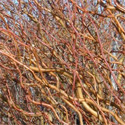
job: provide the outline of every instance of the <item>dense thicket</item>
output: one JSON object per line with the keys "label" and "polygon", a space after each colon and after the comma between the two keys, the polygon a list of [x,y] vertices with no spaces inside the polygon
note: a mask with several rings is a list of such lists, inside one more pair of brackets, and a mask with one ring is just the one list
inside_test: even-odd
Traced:
{"label": "dense thicket", "polygon": [[46,124],[61,125],[76,125],[80,124],[97,125],[106,124],[104,125],[124,124],[125,103],[124,102],[124,79],[125,75],[124,68],[124,61],[125,21],[125,4],[124,0],[76,0],[1,0],[0,3],[0,124],[21,125],[42,125]]}

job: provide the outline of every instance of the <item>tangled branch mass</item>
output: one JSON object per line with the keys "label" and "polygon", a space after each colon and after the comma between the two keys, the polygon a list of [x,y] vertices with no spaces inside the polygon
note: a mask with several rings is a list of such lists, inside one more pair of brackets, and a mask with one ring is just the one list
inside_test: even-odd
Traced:
{"label": "tangled branch mass", "polygon": [[13,125],[87,125],[125,125],[125,107],[124,96],[125,92],[124,83],[125,74],[124,70],[125,66],[124,60],[125,60],[124,54],[125,54],[124,48],[125,36],[125,4],[124,0],[108,0],[106,1],[100,0],[26,0],[1,0],[0,3],[0,124],[4,125],[8,124]]}

